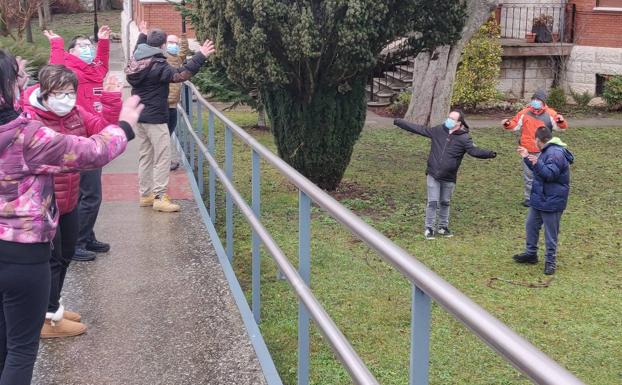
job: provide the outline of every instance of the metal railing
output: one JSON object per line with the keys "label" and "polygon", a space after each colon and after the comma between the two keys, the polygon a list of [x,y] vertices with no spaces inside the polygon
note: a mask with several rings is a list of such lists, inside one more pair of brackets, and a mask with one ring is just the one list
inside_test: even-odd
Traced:
{"label": "metal railing", "polygon": [[496,17],[501,29],[501,38],[512,39],[525,39],[527,33],[536,33],[538,29],[537,24],[542,25],[541,29],[547,37],[544,42],[572,42],[575,7],[571,4],[563,3],[535,3],[509,3],[501,5],[497,8]]}
{"label": "metal railing", "polygon": [[[207,199],[211,222],[216,220],[216,180],[221,183],[225,191],[225,244],[226,262],[233,260],[233,216],[234,204],[252,228],[252,251],[251,306],[255,322],[260,323],[260,273],[260,248],[262,244],[274,260],[298,298],[298,385],[307,385],[309,381],[309,319],[313,320],[338,359],[356,384],[378,384],[378,382],[313,294],[309,286],[310,276],[311,203],[313,202],[372,248],[384,259],[400,271],[412,284],[411,343],[409,385],[428,385],[431,306],[432,299],[442,307],[535,384],[548,385],[583,385],[581,381],[425,266],[414,257],[369,225],[274,154],[204,99],[192,83],[185,83],[182,95],[182,105],[178,107],[180,124],[177,133],[185,164],[192,172],[202,199]],[[261,222],[260,215],[261,159],[277,170],[299,190],[299,271],[294,267]],[[233,185],[233,140],[234,136],[252,151],[252,201],[250,206]],[[224,123],[224,170],[220,168],[215,153],[215,118]],[[203,142],[203,119],[204,109],[208,115],[207,147]],[[204,188],[206,162],[208,170],[208,192]],[[220,239],[211,240],[220,245]],[[191,123],[196,119],[196,127]]]}

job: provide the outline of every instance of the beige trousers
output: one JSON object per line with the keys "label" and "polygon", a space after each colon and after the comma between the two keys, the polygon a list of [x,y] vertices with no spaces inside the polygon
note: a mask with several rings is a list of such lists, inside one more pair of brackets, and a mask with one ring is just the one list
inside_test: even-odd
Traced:
{"label": "beige trousers", "polygon": [[139,142],[139,191],[142,196],[147,196],[152,193],[157,196],[159,196],[166,193],[169,181],[171,154],[171,142],[167,124],[159,124],[137,123],[136,136]]}

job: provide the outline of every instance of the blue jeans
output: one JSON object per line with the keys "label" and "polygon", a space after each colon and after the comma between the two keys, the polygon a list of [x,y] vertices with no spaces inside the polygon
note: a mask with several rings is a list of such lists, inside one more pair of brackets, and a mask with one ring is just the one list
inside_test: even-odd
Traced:
{"label": "blue jeans", "polygon": [[0,262],[0,385],[30,385],[34,364],[36,360],[39,346],[40,333],[44,322],[46,309],[48,305],[50,286],[50,266],[48,262],[36,264],[13,264]]}
{"label": "blue jeans", "polygon": [[427,204],[425,222],[425,227],[434,229],[434,226],[438,212],[438,226],[448,228],[450,208],[450,201],[455,188],[455,183],[436,180],[433,176],[427,175]]}
{"label": "blue jeans", "polygon": [[538,247],[539,233],[542,226],[544,224],[545,239],[546,247],[545,262],[555,265],[560,222],[563,211],[557,212],[547,212],[535,209],[530,207],[527,217],[526,224],[526,253],[532,255],[537,255]]}

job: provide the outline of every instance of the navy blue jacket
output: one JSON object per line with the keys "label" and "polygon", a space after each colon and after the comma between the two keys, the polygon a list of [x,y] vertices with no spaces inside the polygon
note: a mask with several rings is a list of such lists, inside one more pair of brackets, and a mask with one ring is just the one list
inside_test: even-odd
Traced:
{"label": "navy blue jacket", "polygon": [[540,155],[536,164],[532,165],[530,161],[525,157],[524,161],[533,172],[534,176],[530,199],[530,206],[535,209],[547,212],[558,212],[562,211],[566,208],[569,194],[570,182],[570,165],[574,160],[573,154],[565,148],[567,146],[558,138],[552,138],[542,150]]}

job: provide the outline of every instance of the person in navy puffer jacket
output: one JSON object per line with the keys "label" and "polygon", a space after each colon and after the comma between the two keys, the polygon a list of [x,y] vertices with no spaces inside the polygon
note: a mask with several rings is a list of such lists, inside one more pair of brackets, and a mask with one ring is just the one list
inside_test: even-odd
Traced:
{"label": "person in navy puffer jacket", "polygon": [[570,166],[574,161],[574,156],[567,148],[566,144],[556,137],[552,137],[551,131],[545,127],[541,127],[536,130],[535,137],[536,146],[541,150],[540,158],[529,154],[528,150],[522,146],[517,149],[526,165],[533,171],[534,177],[530,200],[530,207],[526,221],[526,248],[524,253],[515,255],[514,260],[519,263],[529,263],[534,264],[538,262],[537,256],[539,233],[544,223],[546,248],[544,274],[551,275],[555,273],[556,265],[557,243],[561,216],[567,205],[570,186]]}

